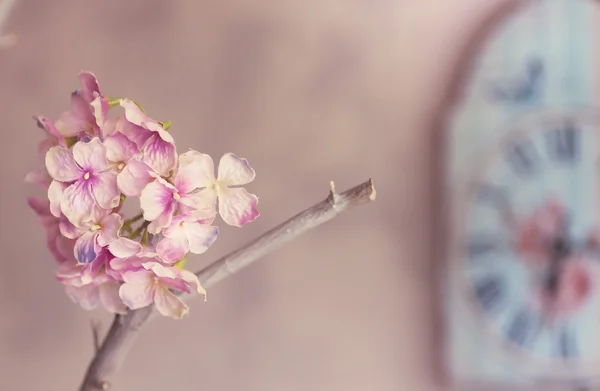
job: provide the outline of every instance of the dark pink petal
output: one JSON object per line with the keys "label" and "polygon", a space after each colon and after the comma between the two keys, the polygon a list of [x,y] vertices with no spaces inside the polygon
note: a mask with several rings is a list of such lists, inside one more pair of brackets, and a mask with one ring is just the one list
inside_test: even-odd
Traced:
{"label": "dark pink petal", "polygon": [[162,176],[169,176],[170,171],[175,169],[177,164],[177,154],[175,144],[165,141],[156,134],[151,136],[143,146],[143,155],[142,160],[146,163]]}
{"label": "dark pink petal", "polygon": [[71,105],[70,110],[62,113],[55,123],[55,127],[63,137],[71,137],[80,135],[82,133],[92,134],[94,130],[96,120],[92,112],[91,106],[76,92],[71,95]]}
{"label": "dark pink petal", "polygon": [[219,213],[224,221],[229,225],[239,227],[253,221],[259,216],[259,212],[257,208],[258,197],[249,193],[244,188],[229,188],[219,194],[219,206],[218,204]]}
{"label": "dark pink petal", "polygon": [[107,282],[99,285],[99,298],[101,303],[109,312],[117,314],[126,314],[127,310],[125,305],[121,299],[119,295],[119,291],[121,284],[117,282]]}
{"label": "dark pink petal", "polygon": [[136,144],[141,150],[147,141],[153,134],[150,130],[134,124],[130,122],[125,119],[121,119],[117,124],[117,129],[123,134],[130,140]]}
{"label": "dark pink petal", "polygon": [[118,187],[122,193],[129,197],[140,197],[142,191],[149,183],[156,178],[150,174],[154,171],[145,163],[136,159],[131,159],[117,176],[117,183]]}
{"label": "dark pink petal", "polygon": [[37,197],[28,197],[27,200],[29,207],[40,217],[51,216],[50,209],[50,204],[48,199]]}
{"label": "dark pink petal", "polygon": [[117,207],[119,205],[121,193],[117,185],[117,173],[114,171],[106,171],[95,175],[95,180],[92,185],[92,189],[94,197],[100,207],[104,209],[109,209]]}
{"label": "dark pink petal", "polygon": [[81,168],[76,162],[71,151],[61,146],[56,146],[51,148],[50,148],[46,154],[45,161],[46,167],[50,176],[54,179],[63,182],[71,182],[80,178],[83,174]]}
{"label": "dark pink petal", "polygon": [[157,252],[167,263],[172,264],[184,258],[189,250],[189,245],[187,240],[184,235],[178,237],[172,238],[165,237],[157,244],[156,249]]}
{"label": "dark pink petal", "polygon": [[195,254],[202,254],[214,243],[217,238],[219,231],[218,227],[206,225],[194,222],[185,224],[185,232],[189,246],[190,251]]}
{"label": "dark pink petal", "polygon": [[97,233],[89,231],[80,236],[77,240],[75,244],[74,251],[75,257],[79,263],[86,264],[93,262],[97,258],[99,251],[97,243]]}
{"label": "dark pink petal", "polygon": [[193,150],[191,150],[184,153],[179,156],[179,162],[177,173],[174,180],[174,184],[180,193],[188,193],[200,187],[206,187],[214,182],[214,167],[213,162],[210,156]]}
{"label": "dark pink petal", "polygon": [[78,142],[73,147],[73,156],[78,165],[85,171],[90,171],[92,174],[106,169],[108,165],[107,154],[106,148],[100,141],[99,137],[94,137],[88,142]]}
{"label": "dark pink petal", "polygon": [[255,177],[255,171],[250,166],[247,160],[239,157],[232,153],[228,153],[223,155],[220,161],[218,169],[218,182],[227,186],[239,186],[244,185],[253,181]]}
{"label": "dark pink petal", "polygon": [[127,162],[133,158],[137,159],[141,157],[141,153],[136,144],[121,133],[117,132],[112,135],[105,138],[104,145],[106,148],[106,156],[109,161],[118,163],[123,162]]}
{"label": "dark pink petal", "polygon": [[75,225],[81,225],[83,221],[89,220],[91,218],[94,208],[98,208],[96,201],[92,193],[90,184],[85,181],[78,181],[68,187],[64,190],[60,205],[62,213]]}
{"label": "dark pink petal", "polygon": [[69,262],[75,261],[74,254],[74,248],[75,240],[66,237],[60,234],[57,229],[52,231],[50,229],[48,232],[48,247],[55,259],[58,263]]}
{"label": "dark pink petal", "polygon": [[48,196],[50,211],[52,215],[56,217],[60,217],[62,213],[60,204],[63,196],[63,193],[67,186],[67,184],[54,180],[49,185],[47,194]]}
{"label": "dark pink petal", "polygon": [[104,247],[110,245],[113,241],[117,240],[119,231],[123,224],[123,219],[120,215],[116,213],[112,213],[102,219],[101,224],[101,229],[98,233],[98,244]]}
{"label": "dark pink petal", "polygon": [[80,71],[79,76],[78,74],[80,85],[80,93],[82,97],[87,103],[91,103],[96,97],[100,95],[100,90],[98,82],[96,76],[92,72],[86,71]]}

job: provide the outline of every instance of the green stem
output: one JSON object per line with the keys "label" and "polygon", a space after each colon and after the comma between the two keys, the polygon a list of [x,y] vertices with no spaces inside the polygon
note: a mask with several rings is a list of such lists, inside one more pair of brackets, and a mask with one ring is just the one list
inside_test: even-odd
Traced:
{"label": "green stem", "polygon": [[121,100],[129,100],[136,104],[143,113],[146,114],[146,112],[139,102],[136,101],[132,99],[120,97],[115,97],[113,98],[108,98],[108,103],[110,108],[119,105]]}

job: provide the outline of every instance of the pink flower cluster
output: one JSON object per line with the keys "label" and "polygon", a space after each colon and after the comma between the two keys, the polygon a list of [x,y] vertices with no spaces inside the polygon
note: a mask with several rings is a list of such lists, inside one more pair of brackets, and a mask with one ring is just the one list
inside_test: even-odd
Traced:
{"label": "pink flower cluster", "polygon": [[[53,121],[42,116],[34,117],[46,136],[38,148],[46,163],[26,176],[26,181],[40,186],[48,192],[45,198],[29,197],[28,202],[47,231],[47,246],[59,265],[55,276],[65,287],[69,297],[84,308],[93,309],[101,305],[110,312],[120,313],[154,304],[161,314],[180,319],[189,309],[176,293],[194,291],[205,294],[196,275],[182,268],[189,254],[203,254],[216,239],[219,231],[213,224],[217,214],[229,225],[240,227],[260,216],[257,207],[258,198],[241,187],[253,181],[255,173],[246,160],[228,152],[220,160],[216,177],[213,161],[210,156],[190,149],[179,155],[168,125],[150,118],[136,102],[121,98],[107,98],[101,94],[96,77],[91,72],[83,71],[79,73],[80,88],[72,94],[70,108]],[[128,219],[121,211],[125,200],[138,199],[142,212]],[[108,111],[120,105],[122,113],[111,117]]]}

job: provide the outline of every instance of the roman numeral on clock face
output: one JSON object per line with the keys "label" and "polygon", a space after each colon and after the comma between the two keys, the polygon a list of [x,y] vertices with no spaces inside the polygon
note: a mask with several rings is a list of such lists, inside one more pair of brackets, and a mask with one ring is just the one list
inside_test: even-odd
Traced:
{"label": "roman numeral on clock face", "polygon": [[508,163],[515,173],[521,177],[528,178],[538,170],[539,156],[532,141],[526,138],[526,140],[513,144],[508,148],[506,156]]}
{"label": "roman numeral on clock face", "polygon": [[506,332],[507,337],[516,344],[523,347],[530,345],[538,334],[541,324],[541,319],[533,312],[522,307],[515,315],[509,323]]}
{"label": "roman numeral on clock face", "polygon": [[571,163],[577,159],[579,154],[580,138],[580,131],[573,122],[568,122],[551,130],[546,133],[546,144],[548,151],[548,155],[555,161],[563,163]]}

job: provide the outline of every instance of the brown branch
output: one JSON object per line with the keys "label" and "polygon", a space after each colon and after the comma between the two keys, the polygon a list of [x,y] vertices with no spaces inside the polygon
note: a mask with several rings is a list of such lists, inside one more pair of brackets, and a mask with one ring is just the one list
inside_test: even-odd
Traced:
{"label": "brown branch", "polygon": [[[213,286],[228,276],[233,274],[288,242],[296,238],[303,233],[332,219],[341,213],[355,206],[375,200],[376,194],[372,179],[342,193],[336,193],[334,183],[331,181],[331,192],[327,199],[294,216],[237,250],[221,258],[196,274],[205,288]],[[116,315],[112,325],[103,342],[89,366],[83,382],[79,391],[107,390],[110,386],[107,380],[118,371],[140,330],[156,313],[152,305],[135,311],[131,311],[126,315]],[[193,296],[186,295],[185,299]]]}

